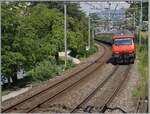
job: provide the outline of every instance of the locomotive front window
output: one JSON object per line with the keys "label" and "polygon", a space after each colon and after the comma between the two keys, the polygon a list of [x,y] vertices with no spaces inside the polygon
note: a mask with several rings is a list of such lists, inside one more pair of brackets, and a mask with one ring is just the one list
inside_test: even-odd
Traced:
{"label": "locomotive front window", "polygon": [[129,38],[125,38],[127,39],[114,39],[114,45],[132,45],[133,40]]}

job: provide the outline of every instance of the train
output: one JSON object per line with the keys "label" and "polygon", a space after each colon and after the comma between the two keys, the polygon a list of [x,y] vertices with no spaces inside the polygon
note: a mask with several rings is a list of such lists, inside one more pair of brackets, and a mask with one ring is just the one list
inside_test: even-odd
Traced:
{"label": "train", "polygon": [[133,34],[127,35],[123,33],[119,34],[117,34],[112,36],[112,59],[114,64],[126,63],[130,64],[134,64],[134,63],[136,56],[136,48],[135,39],[135,35]]}

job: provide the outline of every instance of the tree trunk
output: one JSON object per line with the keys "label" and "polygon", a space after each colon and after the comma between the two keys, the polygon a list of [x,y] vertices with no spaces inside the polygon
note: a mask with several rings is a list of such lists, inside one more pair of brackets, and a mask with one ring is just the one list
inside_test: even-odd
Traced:
{"label": "tree trunk", "polygon": [[55,55],[56,64],[59,65],[60,61],[59,63],[59,53],[57,51]]}
{"label": "tree trunk", "polygon": [[8,82],[8,86],[12,85],[11,84],[10,77],[7,77]]}
{"label": "tree trunk", "polygon": [[17,80],[17,70],[16,70],[13,75],[12,78],[13,83],[15,83]]}

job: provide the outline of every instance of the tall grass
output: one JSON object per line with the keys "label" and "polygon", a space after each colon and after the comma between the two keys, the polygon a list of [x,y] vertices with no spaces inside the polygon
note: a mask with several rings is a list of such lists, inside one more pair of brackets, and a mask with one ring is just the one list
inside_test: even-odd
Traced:
{"label": "tall grass", "polygon": [[148,37],[147,33],[143,33],[143,31],[141,35],[142,37],[142,44],[139,46],[138,44],[137,54],[138,66],[139,76],[140,74],[139,80],[139,84],[137,88],[133,91],[133,95],[136,96],[146,96],[147,94],[148,89],[147,91],[148,76]]}

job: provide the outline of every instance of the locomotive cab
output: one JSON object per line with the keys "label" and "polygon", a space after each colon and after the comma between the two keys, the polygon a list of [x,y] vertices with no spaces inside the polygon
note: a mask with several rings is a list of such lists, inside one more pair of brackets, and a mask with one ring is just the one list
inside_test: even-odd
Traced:
{"label": "locomotive cab", "polygon": [[115,64],[120,63],[132,63],[133,65],[136,55],[136,47],[134,42],[134,38],[136,37],[132,36],[125,36],[120,35],[116,36],[113,36],[112,50],[113,54],[112,56],[113,60],[113,61]]}

